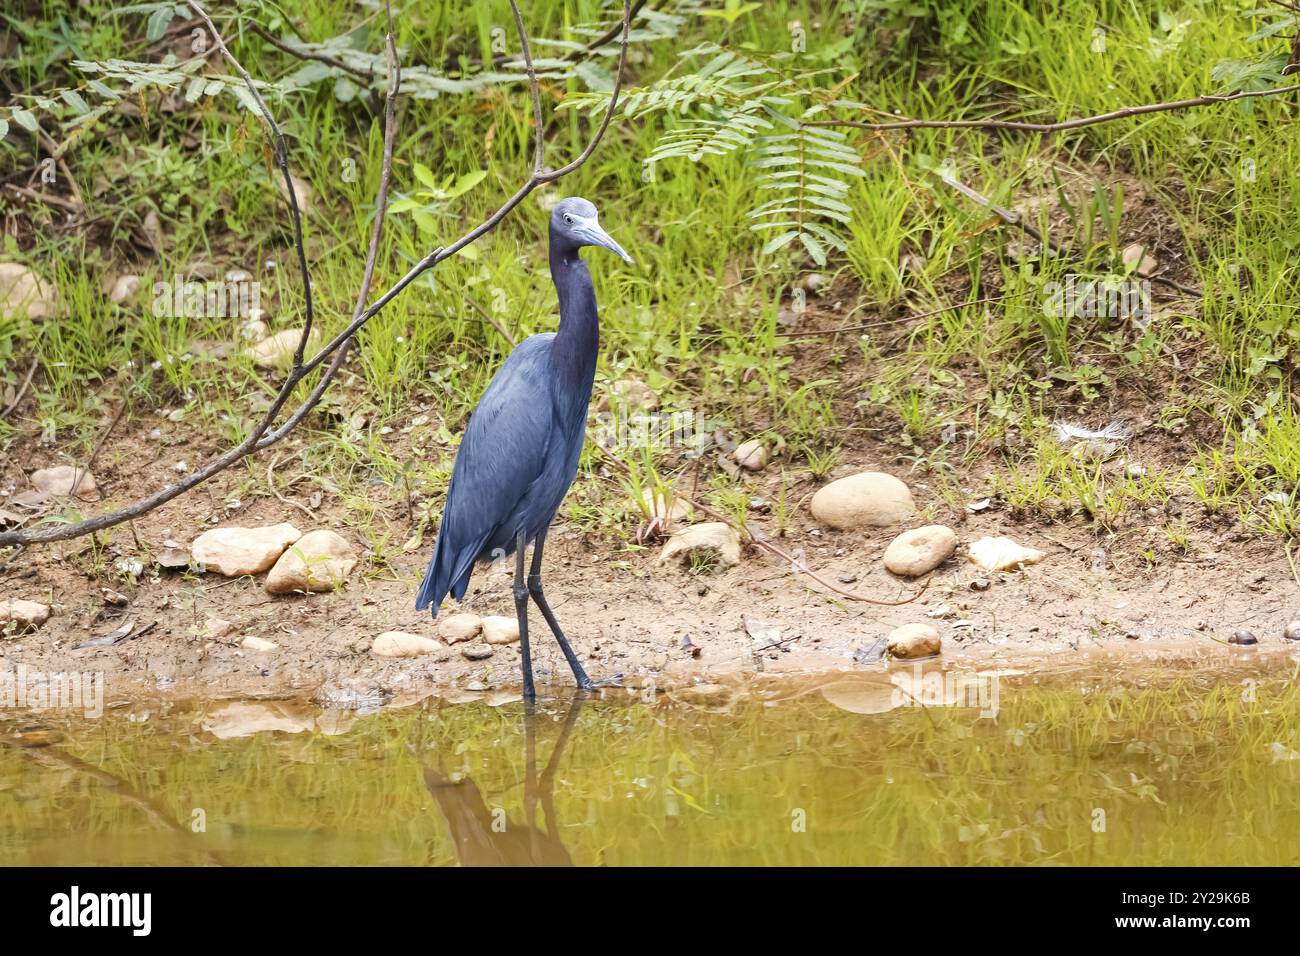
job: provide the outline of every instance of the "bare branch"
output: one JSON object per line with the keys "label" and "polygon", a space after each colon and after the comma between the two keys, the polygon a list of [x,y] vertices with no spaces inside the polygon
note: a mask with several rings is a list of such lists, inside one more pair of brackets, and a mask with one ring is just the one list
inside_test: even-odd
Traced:
{"label": "bare branch", "polygon": [[[0,547],[66,540],[99,531],[141,516],[206,481],[248,455],[280,440],[317,404],[343,362],[340,353],[352,341],[357,331],[419,276],[492,230],[538,186],[553,182],[584,164],[603,138],[615,113],[625,74],[631,15],[631,0],[624,0],[620,55],[614,88],[605,117],[578,158],[552,172],[533,172],[525,183],[488,218],[447,246],[435,248],[309,360],[302,360],[311,325],[311,293],[299,211],[288,171],[287,147],[251,76],[232,56],[208,15],[195,0],[187,1],[208,26],[224,56],[249,87],[276,145],[276,158],[287,185],[297,249],[306,292],[308,320],[291,369],[262,421],[239,444],[176,483],[118,510],[75,523],[46,526],[30,530],[16,529],[0,533]],[[332,355],[334,360],[305,403],[278,430],[267,431],[300,381]],[[386,197],[391,164],[387,157],[380,193]],[[389,91],[395,93],[395,62],[391,63]],[[391,133],[385,129],[386,153],[391,150]],[[372,232],[372,258],[378,242]],[[373,261],[367,261],[367,278],[373,270]],[[368,279],[359,300],[368,292]]]}
{"label": "bare branch", "polygon": [[851,120],[806,121],[802,125],[812,127],[848,127],[873,131],[924,129],[999,129],[1049,133],[1078,129],[1139,115],[1192,108],[1235,101],[1240,99],[1275,96],[1300,90],[1300,84],[1265,90],[1242,90],[1227,94],[1212,94],[1181,100],[1123,108],[1102,114],[1052,123],[1036,123],[1017,121],[991,120],[930,120],[912,119],[875,123]]}

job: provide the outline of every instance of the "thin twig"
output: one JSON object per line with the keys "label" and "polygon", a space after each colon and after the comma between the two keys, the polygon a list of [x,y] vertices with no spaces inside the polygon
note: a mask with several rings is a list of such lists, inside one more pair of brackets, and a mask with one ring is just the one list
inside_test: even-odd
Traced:
{"label": "thin twig", "polygon": [[368,84],[375,78],[371,71],[352,66],[341,60],[327,54],[296,47],[280,39],[259,24],[250,24],[251,31],[282,51],[300,59],[319,62],[344,71]]}
{"label": "thin twig", "polygon": [[[295,362],[262,420],[242,442],[176,483],[119,510],[71,524],[49,525],[30,530],[13,530],[0,533],[0,546],[67,540],[120,524],[149,512],[202,483],[252,453],[277,441],[295,426],[323,394],[328,383],[323,380],[309,398],[278,430],[267,432],[300,381],[333,354],[332,372],[341,364],[340,351],[369,320],[419,276],[494,229],[537,187],[557,181],[582,166],[597,148],[613,120],[626,72],[631,0],[625,0],[618,67],[609,105],[598,127],[578,157],[558,169],[532,173],[524,184],[488,218],[448,245],[433,249],[309,360],[301,361],[310,327],[308,322],[295,355]],[[301,231],[301,218],[290,180],[284,141],[251,76],[232,56],[208,15],[195,0],[187,2],[204,20],[226,58],[248,86],[277,146],[276,158],[288,186],[297,252],[304,279],[305,296],[310,310],[310,283]]]}
{"label": "thin twig", "polygon": [[1049,133],[1083,128],[1134,116],[1160,112],[1193,108],[1255,97],[1270,97],[1300,90],[1299,84],[1265,90],[1241,90],[1226,94],[1211,94],[1181,100],[1123,108],[1105,113],[1053,123],[1038,123],[1002,120],[934,120],[912,119],[877,123],[849,120],[806,121],[800,125],[815,127],[847,127],[875,131],[923,129],[999,129]]}
{"label": "thin twig", "polygon": [[12,402],[2,410],[0,410],[0,420],[5,419],[17,409],[23,399],[30,384],[39,365],[39,358],[35,358],[32,362]]}

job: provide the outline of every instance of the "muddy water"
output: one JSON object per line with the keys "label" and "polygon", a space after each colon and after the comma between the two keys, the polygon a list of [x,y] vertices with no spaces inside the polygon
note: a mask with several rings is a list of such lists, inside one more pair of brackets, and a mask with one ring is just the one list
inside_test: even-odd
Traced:
{"label": "muddy water", "polygon": [[800,683],[705,687],[662,693],[623,691],[590,701],[547,700],[531,719],[509,695],[425,699],[375,710],[344,710],[291,701],[187,702],[110,708],[100,720],[0,713],[0,864],[945,864],[1296,864],[1300,849],[1300,699],[1291,672],[1118,682],[1114,675],[1084,672],[1041,683],[1013,675],[838,676]]}

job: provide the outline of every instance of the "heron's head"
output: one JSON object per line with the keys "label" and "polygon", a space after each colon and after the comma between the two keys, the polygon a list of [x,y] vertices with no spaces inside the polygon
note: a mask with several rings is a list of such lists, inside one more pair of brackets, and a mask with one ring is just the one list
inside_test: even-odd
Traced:
{"label": "heron's head", "polygon": [[629,264],[633,261],[626,251],[599,226],[597,208],[590,202],[582,198],[572,197],[559,201],[553,209],[550,221],[551,244],[575,250],[584,246],[599,246],[612,251]]}

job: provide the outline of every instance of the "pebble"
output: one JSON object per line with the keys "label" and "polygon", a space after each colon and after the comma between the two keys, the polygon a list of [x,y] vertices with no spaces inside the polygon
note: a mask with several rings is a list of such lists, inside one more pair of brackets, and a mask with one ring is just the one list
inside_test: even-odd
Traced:
{"label": "pebble", "polygon": [[15,598],[10,598],[0,601],[0,633],[4,632],[12,625],[18,633],[36,628],[48,621],[50,614],[50,606],[38,602]]}
{"label": "pebble", "polygon": [[676,558],[684,561],[692,558],[715,559],[727,566],[734,566],[740,562],[740,539],[734,529],[722,522],[708,522],[685,528],[673,534],[665,544],[658,559],[659,563],[664,563]]}
{"label": "pebble", "polygon": [[757,472],[763,470],[768,462],[768,450],[760,440],[749,440],[738,445],[733,453],[734,459],[741,468],[751,472]]}
{"label": "pebble", "polygon": [[937,628],[929,624],[916,622],[902,625],[890,632],[887,638],[888,653],[893,657],[903,659],[913,659],[932,656],[941,653],[941,640]]}
{"label": "pebble", "polygon": [[1229,644],[1240,645],[1254,645],[1258,643],[1257,637],[1251,631],[1242,629],[1233,632],[1229,639]]}
{"label": "pebble", "polygon": [[911,518],[916,510],[912,495],[906,484],[892,475],[874,472],[866,472],[833,481],[817,491],[811,502],[812,515],[821,523],[842,530],[870,527],[887,527]]}
{"label": "pebble", "polygon": [[971,580],[969,586],[971,590],[979,592],[987,591],[990,588],[991,584],[990,580],[986,578],[976,578]]}
{"label": "pebble", "polygon": [[206,637],[210,640],[221,640],[231,636],[237,632],[238,628],[233,622],[214,617],[208,617],[205,622]]}
{"label": "pebble", "polygon": [[504,616],[487,616],[482,619],[482,636],[485,642],[490,645],[502,645],[520,642],[520,632],[517,618]]}
{"label": "pebble", "polygon": [[278,650],[278,645],[271,641],[255,636],[247,636],[241,643],[241,648],[254,652],[267,653]]}
{"label": "pebble", "polygon": [[369,649],[372,654],[382,657],[407,658],[421,656],[445,650],[445,646],[438,641],[424,636],[398,631],[390,631],[379,634],[374,640]]}
{"label": "pebble", "polygon": [[440,640],[449,645],[469,641],[479,636],[482,628],[483,620],[479,615],[465,612],[450,615],[438,620],[436,627],[436,633]]}
{"label": "pebble", "polygon": [[484,646],[474,646],[470,645],[461,649],[461,653],[464,658],[471,661],[485,660],[493,656],[493,652],[492,648]]}
{"label": "pebble", "polygon": [[267,578],[264,589],[271,594],[284,594],[301,591],[329,592],[344,584],[357,563],[351,546],[347,540],[332,530],[320,529],[304,535],[279,557]]}
{"label": "pebble", "polygon": [[1283,632],[1285,640],[1294,641],[1300,641],[1300,620],[1293,620],[1286,625]]}
{"label": "pebble", "polygon": [[949,558],[956,550],[957,534],[945,525],[930,525],[904,532],[894,539],[884,552],[884,563],[887,570],[894,574],[907,577],[918,577],[933,570]]}
{"label": "pebble", "polygon": [[113,304],[121,304],[136,297],[141,286],[141,276],[127,274],[118,276],[107,285],[108,297]]}
{"label": "pebble", "polygon": [[0,318],[10,320],[21,314],[34,321],[53,317],[58,312],[58,295],[55,287],[42,281],[33,271],[18,263],[0,262]]}
{"label": "pebble", "polygon": [[[252,359],[257,366],[265,368],[273,368],[290,364],[302,335],[302,329],[288,329],[269,336],[245,349],[245,354]],[[313,347],[319,338],[318,331],[314,329],[309,337],[308,347]]]}
{"label": "pebble", "polygon": [[194,561],[204,570],[230,577],[262,573],[271,567],[289,546],[301,539],[301,532],[291,524],[282,523],[276,525],[252,528],[230,526],[212,529],[202,534],[194,541],[191,549]]}

